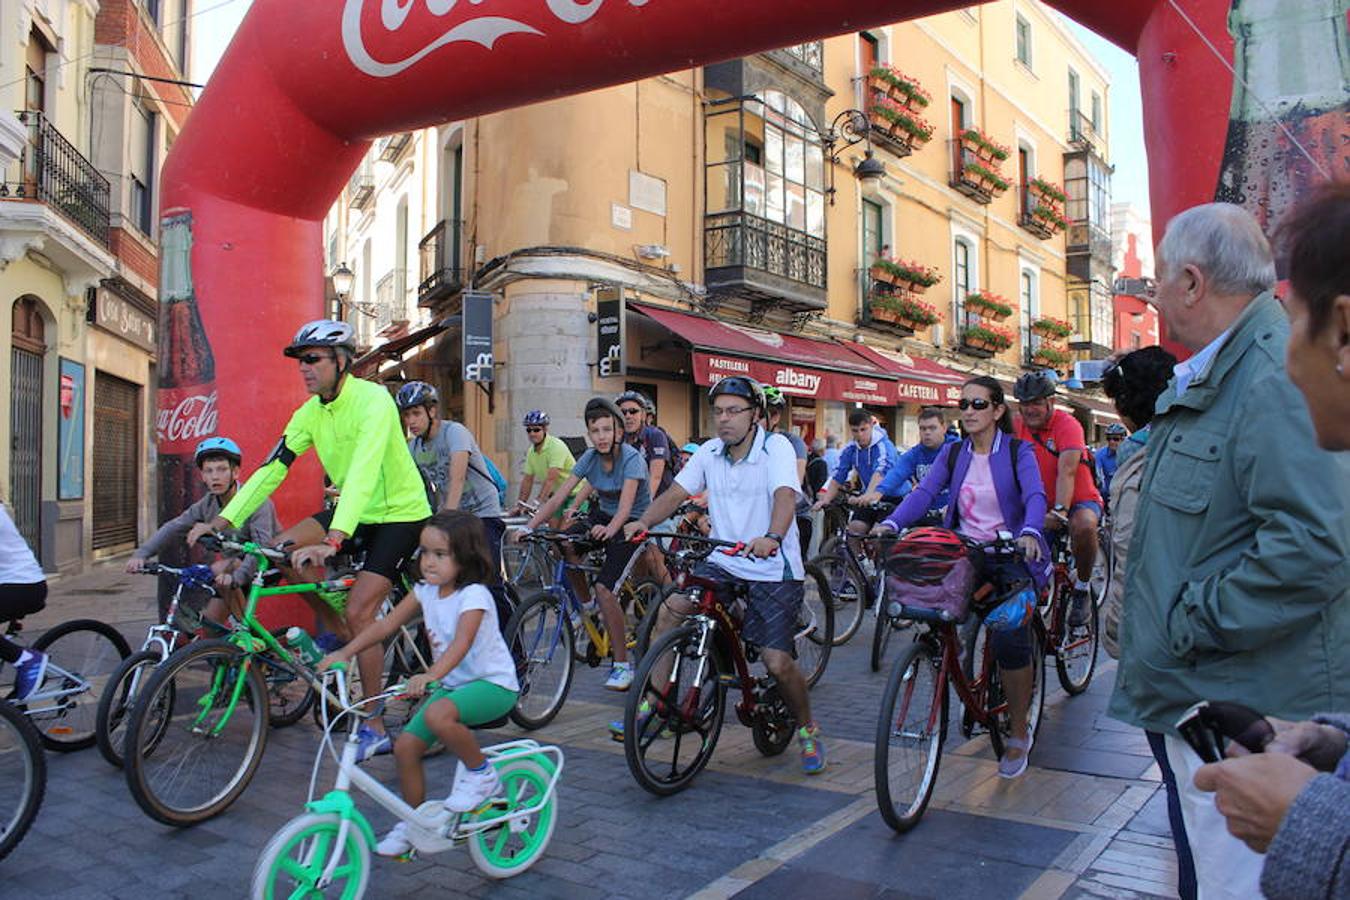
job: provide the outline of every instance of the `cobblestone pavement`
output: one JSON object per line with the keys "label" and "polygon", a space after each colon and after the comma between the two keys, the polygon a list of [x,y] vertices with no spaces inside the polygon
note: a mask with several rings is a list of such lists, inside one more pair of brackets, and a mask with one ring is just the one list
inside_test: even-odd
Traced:
{"label": "cobblestone pavement", "polygon": [[[919,828],[900,838],[877,815],[872,790],[872,733],[885,675],[867,670],[869,623],[848,646],[837,648],[812,698],[830,752],[828,771],[810,779],[800,773],[794,751],[767,760],[754,749],[748,732],[729,716],[712,763],[688,791],[658,800],[635,785],[618,745],[604,733],[605,723],[621,713],[621,696],[601,690],[602,669],[578,669],[569,701],[555,723],[532,736],[562,746],[567,762],[559,793],[559,823],[545,857],[527,873],[506,882],[487,882],[459,850],[400,863],[378,861],[369,896],[381,898],[452,892],[473,897],[829,897],[1037,898],[1175,896],[1174,864],[1158,774],[1141,733],[1106,718],[1104,711],[1114,670],[1104,654],[1091,690],[1073,699],[1059,691],[1052,669],[1043,725],[1027,776],[1011,782],[999,779],[987,739],[972,740],[944,758],[932,804]],[[28,838],[0,866],[0,898],[237,898],[245,896],[254,861],[271,834],[302,809],[318,735],[308,719],[291,728],[270,731],[264,764],[241,799],[226,813],[193,829],[173,830],[146,818],[130,797],[123,777],[92,750],[50,755],[47,798]],[[115,623],[135,648],[154,614],[153,579],[123,574],[111,563],[84,575],[54,582],[48,609],[28,621],[27,638],[65,619],[90,616]],[[445,754],[427,760],[429,793],[448,792],[455,761]],[[388,784],[396,782],[390,756],[366,764]],[[379,833],[393,820],[369,800],[362,805]],[[513,727],[483,735],[488,742],[522,734]],[[321,790],[331,781],[331,765],[320,776]]]}

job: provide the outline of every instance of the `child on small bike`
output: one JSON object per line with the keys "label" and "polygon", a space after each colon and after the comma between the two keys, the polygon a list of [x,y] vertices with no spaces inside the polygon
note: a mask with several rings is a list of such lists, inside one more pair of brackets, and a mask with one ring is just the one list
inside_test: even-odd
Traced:
{"label": "child on small bike", "polygon": [[[410,678],[405,689],[414,697],[429,693],[393,746],[403,799],[415,808],[425,800],[425,776],[421,758],[436,739],[459,758],[453,789],[443,804],[453,813],[474,811],[501,790],[500,780],[469,729],[506,716],[515,705],[519,688],[514,661],[501,634],[495,602],[485,582],[492,576],[493,568],[482,523],[475,515],[456,510],[442,510],[428,520],[421,531],[418,557],[422,579],[390,613],[358,633],[350,642],[318,663],[321,670],[349,660],[368,647],[376,646],[414,618],[420,607],[435,659],[428,671]],[[376,852],[384,856],[403,856],[413,849],[401,820],[377,845]]]}

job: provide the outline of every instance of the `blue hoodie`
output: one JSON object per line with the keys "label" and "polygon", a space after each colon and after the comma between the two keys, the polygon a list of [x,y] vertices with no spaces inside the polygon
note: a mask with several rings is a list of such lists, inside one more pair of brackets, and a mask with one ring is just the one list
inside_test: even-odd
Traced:
{"label": "blue hoodie", "polygon": [[[879,492],[884,497],[904,497],[924,478],[946,444],[958,442],[960,438],[948,432],[945,436],[943,445],[935,449],[929,449],[920,443],[915,445],[899,457],[898,461],[886,474],[879,486]],[[948,491],[945,487],[934,500],[930,510],[939,511],[946,507],[949,501]]]}

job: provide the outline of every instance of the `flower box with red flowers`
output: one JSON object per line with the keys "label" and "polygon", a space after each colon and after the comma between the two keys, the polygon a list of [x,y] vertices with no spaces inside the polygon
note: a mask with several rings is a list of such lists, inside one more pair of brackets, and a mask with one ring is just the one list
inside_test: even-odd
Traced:
{"label": "flower box with red flowers", "polygon": [[977,291],[966,296],[965,303],[967,309],[976,312],[985,317],[995,320],[1003,320],[1012,315],[1014,308],[1006,298],[988,291]]}

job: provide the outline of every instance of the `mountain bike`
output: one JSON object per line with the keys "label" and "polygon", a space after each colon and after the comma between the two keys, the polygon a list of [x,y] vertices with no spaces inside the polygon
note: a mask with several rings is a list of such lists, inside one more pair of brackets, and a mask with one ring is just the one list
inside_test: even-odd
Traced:
{"label": "mountain bike", "polygon": [[503,518],[503,523],[506,527],[500,542],[501,575],[504,582],[513,585],[516,591],[523,595],[530,595],[551,585],[553,567],[543,547],[536,543],[521,543],[510,540],[511,531],[527,524],[530,518],[537,509],[537,505],[523,504],[524,515]]}
{"label": "mountain bike", "polygon": [[1050,534],[1053,578],[1046,594],[1042,599],[1041,616],[1046,632],[1045,651],[1054,656],[1058,678],[1065,691],[1071,695],[1081,694],[1089,686],[1095,670],[1100,639],[1098,603],[1089,601],[1087,623],[1077,626],[1070,626],[1068,619],[1071,608],[1075,569],[1067,530],[1060,530]]}
{"label": "mountain bike", "polygon": [[861,508],[875,512],[879,518],[895,509],[893,504],[883,502],[860,507],[847,502],[858,494],[842,491],[826,506],[827,520],[835,523],[833,531],[821,541],[818,554],[809,561],[824,573],[830,590],[837,628],[834,638],[834,646],[842,646],[857,633],[867,610],[875,610],[879,586],[878,569],[868,552],[861,550],[863,538],[848,531],[848,514]]}
{"label": "mountain bike", "polygon": [[[694,572],[696,565],[716,551],[732,557],[744,552],[746,544],[671,533],[647,533],[634,539],[677,539],[670,549],[663,549],[681,592],[695,609],[670,630],[654,637],[638,668],[625,705],[623,742],[629,769],[643,789],[662,797],[684,790],[711,759],[722,728],[728,687],[738,687],[742,695],[734,710],[742,724],[751,728],[755,748],[768,757],[785,751],[798,725],[772,676],[752,677],[749,667],[759,656],[758,648],[741,640],[741,626],[749,589],[743,580],[714,580]],[[828,601],[828,589],[822,572],[810,566],[806,567],[805,594],[795,633],[796,656],[809,688],[822,676],[832,648],[834,612]]]}
{"label": "mountain bike", "polygon": [[320,685],[307,665],[256,619],[256,607],[263,597],[313,593],[328,602],[343,602],[356,577],[348,574],[331,580],[266,587],[265,576],[272,564],[288,560],[289,552],[218,538],[211,542],[219,550],[252,556],[259,562],[242,615],[226,637],[199,640],[176,651],[157,667],[135,700],[123,742],[124,771],[133,797],[146,814],[163,823],[181,827],[204,821],[226,810],[248,786],[263,756],[268,732],[268,712],[271,707],[266,672],[283,669],[317,689]]}
{"label": "mountain bike", "polygon": [[[588,536],[547,529],[537,529],[520,537],[520,543],[540,547],[554,566],[548,587],[523,599],[507,627],[506,638],[519,662],[520,695],[510,718],[520,727],[532,730],[544,726],[558,714],[568,695],[576,661],[595,667],[614,654],[611,639],[603,624],[597,604],[579,599],[568,575],[577,571],[584,574],[591,589],[601,564],[597,558],[605,548]],[[626,618],[625,646],[631,650],[636,644],[636,627],[663,596],[661,586],[654,578],[631,579],[630,574],[642,551],[633,554],[620,578],[620,589],[615,593]],[[589,557],[583,563],[569,563],[561,548],[571,545]]]}
{"label": "mountain bike", "polygon": [[0,860],[8,855],[23,838],[33,823],[44,797],[46,784],[46,760],[39,734],[26,715],[7,701],[0,700]]}
{"label": "mountain bike", "polygon": [[[523,873],[541,857],[549,843],[557,821],[556,787],[565,762],[560,748],[522,739],[482,748],[502,782],[502,793],[468,814],[447,811],[440,800],[428,800],[414,809],[357,764],[358,728],[373,706],[402,692],[402,685],[375,697],[350,701],[342,663],[321,673],[327,694],[338,696],[348,735],[340,753],[333,743],[334,720],[326,722],[315,761],[305,811],[283,826],[266,845],[254,868],[251,896],[257,900],[285,897],[338,897],[350,900],[364,896],[370,881],[371,853],[377,843],[372,826],[356,805],[353,786],[409,826],[407,834],[415,852],[436,853],[466,844],[476,867],[489,878],[500,879]],[[316,800],[315,787],[325,750],[338,767],[334,788]],[[497,727],[504,720],[480,727]]]}
{"label": "mountain bike", "polygon": [[[23,701],[16,700],[13,666],[0,666],[0,698],[6,699],[27,716],[37,730],[44,748],[66,753],[87,748],[95,743],[97,704],[107,682],[122,660],[130,654],[129,642],[108,623],[90,619],[78,619],[62,623],[46,631],[31,644],[31,650],[44,652],[49,659],[45,677],[39,689]],[[5,634],[16,641],[23,624],[18,619],[8,622]]]}
{"label": "mountain bike", "polygon": [[[874,785],[879,809],[885,822],[898,833],[908,831],[921,820],[935,785],[948,731],[949,684],[964,706],[961,728],[967,738],[986,730],[997,756],[1002,757],[1011,728],[1008,705],[982,614],[973,610],[960,620],[931,609],[906,605],[901,597],[888,598],[892,614],[912,620],[917,626],[914,639],[892,667],[879,712],[874,741]],[[1029,732],[1033,740],[1039,728],[1045,690],[1043,659],[1044,635],[1039,618],[1033,615],[1030,630],[1034,680],[1028,719]],[[1030,574],[994,590],[990,585],[979,586],[973,593],[972,607],[982,605],[985,612],[1032,584]],[[990,543],[966,542],[971,552],[981,552],[996,562],[1021,559],[1013,537],[1006,532]],[[957,627],[963,623],[974,626],[963,629]]]}
{"label": "mountain bike", "polygon": [[[108,679],[97,705],[95,733],[99,751],[109,763],[120,768],[123,764],[122,748],[131,712],[140,689],[149,679],[153,671],[177,649],[194,640],[198,630],[217,637],[229,635],[230,628],[205,618],[182,604],[185,592],[197,590],[213,593],[214,574],[208,565],[179,567],[150,563],[141,570],[145,575],[172,575],[177,582],[165,622],[151,625],[139,650],[126,657]],[[275,727],[287,726],[299,721],[314,703],[315,695],[313,688],[288,669],[268,667],[265,673],[269,698],[269,724]],[[285,628],[272,631],[274,637],[281,639]]]}

